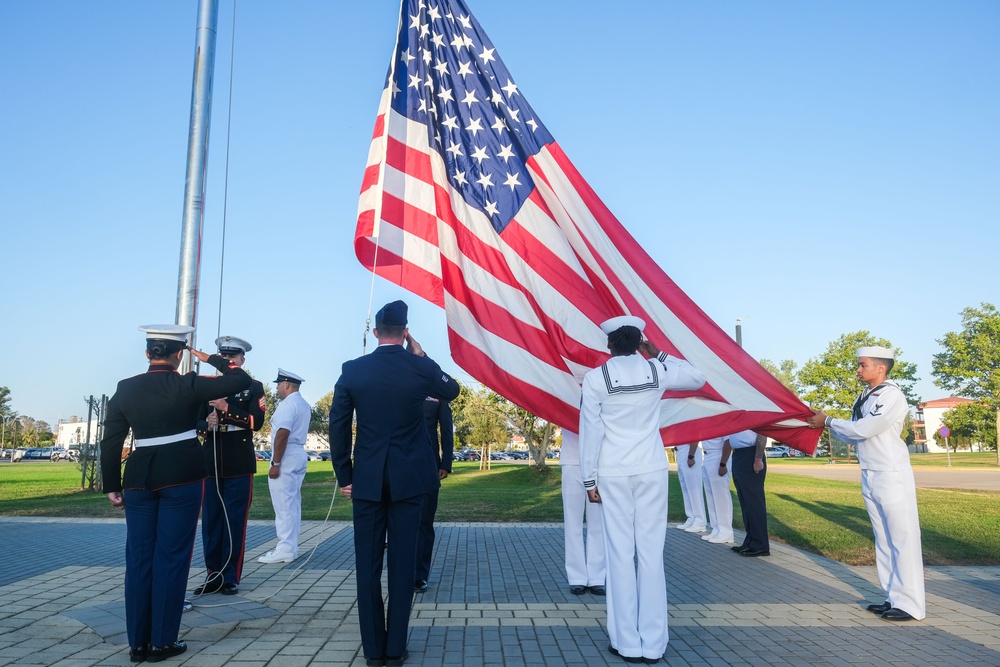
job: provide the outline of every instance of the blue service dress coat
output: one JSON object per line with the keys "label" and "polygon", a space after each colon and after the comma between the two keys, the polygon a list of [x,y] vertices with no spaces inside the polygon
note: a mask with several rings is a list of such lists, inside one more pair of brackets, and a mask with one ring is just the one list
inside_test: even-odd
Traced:
{"label": "blue service dress coat", "polygon": [[[425,400],[428,395],[449,402],[458,396],[460,386],[429,358],[416,356],[399,345],[381,345],[369,355],[346,362],[336,385],[330,413],[329,431],[332,461],[340,487],[352,485],[352,498],[358,500],[381,501],[384,485],[393,501],[423,495],[439,485],[437,460],[429,444],[424,419]],[[357,413],[357,434],[352,456],[352,416]]]}
{"label": "blue service dress coat", "polygon": [[[331,457],[339,485],[352,487],[353,516],[359,620],[364,654],[369,660],[405,655],[409,616],[414,590],[418,531],[424,495],[438,487],[437,462],[429,443],[424,420],[425,398],[431,396],[448,402],[458,396],[460,386],[427,357],[416,356],[399,345],[381,345],[371,354],[345,363],[335,389],[330,414]],[[388,539],[388,611],[382,601],[381,574]],[[352,417],[356,415],[356,438],[352,438]]]}

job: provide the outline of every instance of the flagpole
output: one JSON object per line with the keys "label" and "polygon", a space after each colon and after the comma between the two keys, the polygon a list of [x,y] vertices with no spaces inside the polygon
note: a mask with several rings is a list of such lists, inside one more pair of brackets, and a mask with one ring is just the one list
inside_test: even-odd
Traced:
{"label": "flagpole", "polygon": [[[175,323],[196,327],[201,248],[204,219],[204,204],[211,109],[211,94],[213,85],[218,12],[218,0],[199,0],[187,157]],[[180,372],[187,372],[192,368],[190,355],[185,353]],[[188,343],[193,347],[197,344],[193,333]]]}

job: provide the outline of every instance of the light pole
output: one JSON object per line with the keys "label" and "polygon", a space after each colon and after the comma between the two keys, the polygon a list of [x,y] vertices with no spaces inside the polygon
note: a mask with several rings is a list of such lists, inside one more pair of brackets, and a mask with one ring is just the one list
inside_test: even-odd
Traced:
{"label": "light pole", "polygon": [[748,316],[744,316],[736,319],[736,341],[738,345],[742,348],[742,321],[748,318]]}

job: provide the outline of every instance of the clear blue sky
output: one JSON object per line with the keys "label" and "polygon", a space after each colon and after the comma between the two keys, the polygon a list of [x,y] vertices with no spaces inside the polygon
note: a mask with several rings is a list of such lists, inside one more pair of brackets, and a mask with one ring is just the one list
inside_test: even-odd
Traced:
{"label": "clear blue sky", "polygon": [[[944,333],[960,328],[959,311],[982,301],[1000,302],[1000,85],[1000,4],[991,1],[779,2],[590,1],[563,2],[469,0],[473,10],[538,115],[600,196],[676,282],[727,331],[744,315],[744,343],[753,356],[804,363],[844,333],[865,329],[888,339],[918,366],[918,391],[925,400],[946,395],[931,382],[931,359]],[[0,2],[0,263],[4,300],[0,324],[0,384],[11,388],[14,410],[50,422],[85,413],[83,395],[113,393],[117,380],[145,370],[140,324],[174,321],[197,2],[49,2]],[[278,365],[304,376],[303,394],[310,403],[332,389],[342,362],[359,355],[372,279],[352,255],[357,196],[398,19],[395,0],[344,3],[315,1],[238,4],[226,253],[221,329],[253,342],[246,367],[262,380],[273,381]],[[210,349],[218,328],[232,1],[221,0],[198,331],[200,347]],[[448,356],[444,313],[380,279],[374,281],[374,308],[399,297],[411,304],[411,332],[443,366],[461,376]]]}

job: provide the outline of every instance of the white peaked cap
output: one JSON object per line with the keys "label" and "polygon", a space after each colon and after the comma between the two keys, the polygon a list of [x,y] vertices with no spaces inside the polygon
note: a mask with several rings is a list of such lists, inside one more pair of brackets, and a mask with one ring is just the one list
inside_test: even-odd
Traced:
{"label": "white peaked cap", "polygon": [[891,348],[879,346],[870,346],[866,347],[862,347],[857,349],[857,357],[863,357],[887,359],[894,359],[894,350]]}
{"label": "white peaked cap", "polygon": [[220,336],[214,341],[220,352],[229,351],[237,351],[245,353],[252,350],[252,345],[244,339],[232,336]]}
{"label": "white peaked cap", "polygon": [[602,323],[600,327],[605,334],[609,335],[620,328],[626,326],[632,326],[638,329],[640,333],[644,330],[645,322],[640,318],[628,315],[611,318]]}
{"label": "white peaked cap", "polygon": [[167,324],[156,324],[140,326],[138,330],[146,333],[146,339],[171,340],[181,342],[187,342],[187,337],[196,330],[195,328],[187,325]]}

